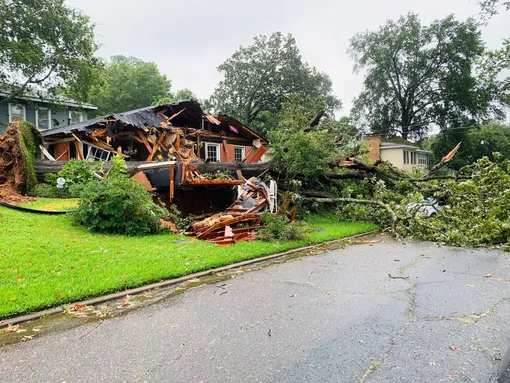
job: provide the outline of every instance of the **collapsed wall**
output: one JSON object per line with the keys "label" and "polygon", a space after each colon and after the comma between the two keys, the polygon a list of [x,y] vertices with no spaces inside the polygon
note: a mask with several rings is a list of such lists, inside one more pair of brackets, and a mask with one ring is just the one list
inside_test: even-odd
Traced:
{"label": "collapsed wall", "polygon": [[42,138],[38,130],[30,123],[23,121],[9,124],[6,131],[0,137],[0,201],[11,203],[22,202],[26,198],[22,197],[38,182],[35,177],[34,164],[38,146],[42,142]]}

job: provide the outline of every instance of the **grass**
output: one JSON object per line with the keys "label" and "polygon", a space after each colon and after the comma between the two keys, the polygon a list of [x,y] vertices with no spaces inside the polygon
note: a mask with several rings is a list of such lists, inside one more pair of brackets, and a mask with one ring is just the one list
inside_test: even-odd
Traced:
{"label": "grass", "polygon": [[[313,243],[318,243],[373,230],[376,226],[368,223],[336,222],[330,219],[311,216],[308,221],[311,227],[324,229],[309,234],[306,240],[289,242],[269,242],[255,241],[242,243],[226,248],[202,241],[192,241],[188,238],[170,233],[145,237],[129,237],[91,233],[80,227],[73,226],[68,215],[52,216],[31,214],[0,207],[0,318],[6,318],[65,303],[76,301],[157,281],[167,279],[299,247]],[[39,208],[54,206],[54,202],[41,198],[33,205]],[[175,240],[187,240],[176,244]]]}
{"label": "grass", "polygon": [[68,211],[73,209],[77,207],[79,199],[71,198],[67,199],[47,198],[37,198],[34,202],[23,203],[19,205],[26,208],[38,210],[49,211]]}

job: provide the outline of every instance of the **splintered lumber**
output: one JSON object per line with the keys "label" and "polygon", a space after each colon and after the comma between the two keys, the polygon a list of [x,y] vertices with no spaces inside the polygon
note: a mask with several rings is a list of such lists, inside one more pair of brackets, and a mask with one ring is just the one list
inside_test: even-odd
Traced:
{"label": "splintered lumber", "polygon": [[158,150],[166,135],[166,133],[162,133],[160,137],[154,146],[152,151],[147,159],[147,162],[151,162],[155,154]]}
{"label": "splintered lumber", "polygon": [[78,139],[77,138],[74,142],[75,147],[77,152],[78,158],[79,160],[83,160],[85,159],[81,148],[81,140],[80,143]]}
{"label": "splintered lumber", "polygon": [[172,201],[174,197],[175,179],[175,166],[176,165],[172,164],[170,166],[170,186],[170,201]]}
{"label": "splintered lumber", "polygon": [[152,151],[152,149],[146,137],[141,132],[137,132],[140,139],[147,149],[150,154]]}
{"label": "splintered lumber", "polygon": [[255,221],[259,220],[259,215],[255,214],[244,214],[244,215],[226,220],[213,225],[204,231],[197,235],[197,238],[201,238],[207,234],[220,228],[227,226],[232,226],[232,225],[246,222]]}

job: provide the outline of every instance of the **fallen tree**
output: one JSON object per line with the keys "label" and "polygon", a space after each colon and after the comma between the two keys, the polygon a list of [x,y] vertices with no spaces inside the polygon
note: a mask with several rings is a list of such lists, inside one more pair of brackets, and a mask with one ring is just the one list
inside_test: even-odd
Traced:
{"label": "fallen tree", "polygon": [[[266,171],[272,170],[275,165],[274,162],[246,163],[238,162],[226,163],[198,161],[192,161],[191,164],[197,167],[198,170],[202,173],[215,173],[219,171],[229,171],[234,172],[237,170],[241,170],[243,175],[247,177],[257,176]],[[55,174],[61,171],[67,162],[68,161],[43,161],[39,160],[35,162],[35,173],[40,181],[44,181],[44,174],[50,173]],[[126,161],[127,170],[128,174],[132,175],[136,173],[141,165],[147,164],[147,162],[137,161]],[[107,170],[111,168],[113,162],[109,161],[104,163],[103,169]],[[160,168],[168,168],[169,165],[163,163],[159,165]],[[154,168],[158,168],[158,163],[153,161],[151,164]]]}
{"label": "fallen tree", "polygon": [[7,130],[0,137],[0,200],[7,202],[17,202],[23,199],[22,196],[32,189],[37,182],[33,166],[38,146],[42,141],[40,134],[34,126],[27,122],[17,122],[8,125]]}

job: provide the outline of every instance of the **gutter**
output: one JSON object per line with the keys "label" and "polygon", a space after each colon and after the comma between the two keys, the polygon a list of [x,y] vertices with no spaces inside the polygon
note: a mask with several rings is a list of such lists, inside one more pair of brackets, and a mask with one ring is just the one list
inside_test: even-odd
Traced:
{"label": "gutter", "polygon": [[44,317],[52,316],[64,313],[66,307],[72,307],[76,304],[90,306],[99,304],[133,295],[140,294],[150,290],[171,286],[191,280],[215,274],[221,272],[255,264],[301,252],[315,249],[321,246],[332,244],[373,234],[380,232],[380,230],[374,230],[367,232],[358,234],[313,245],[306,246],[262,257],[252,259],[204,271],[191,274],[181,277],[154,283],[139,287],[105,295],[80,302],[66,304],[62,306],[48,309],[25,315],[3,320],[0,321],[0,329],[5,327],[32,321],[40,319]]}

